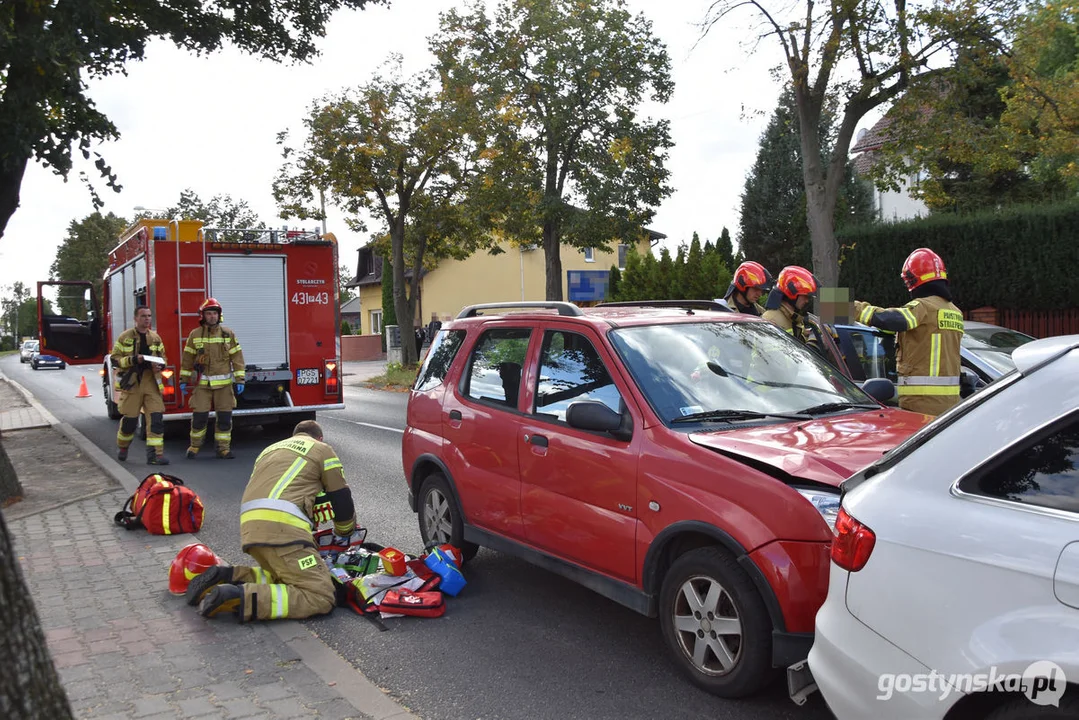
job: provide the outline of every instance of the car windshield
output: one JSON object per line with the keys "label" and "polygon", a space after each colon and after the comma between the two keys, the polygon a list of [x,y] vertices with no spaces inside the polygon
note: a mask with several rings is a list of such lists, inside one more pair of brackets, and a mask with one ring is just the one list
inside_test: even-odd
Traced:
{"label": "car windshield", "polygon": [[1034,340],[1035,338],[1006,328],[994,327],[983,328],[979,327],[969,327],[965,329],[962,345],[973,350],[996,350],[1010,354],[1015,348]]}
{"label": "car windshield", "polygon": [[840,410],[852,405],[878,408],[879,404],[823,359],[794,340],[770,323],[758,322],[703,322],[699,323],[639,326],[616,329],[611,332],[612,343],[655,411],[668,423],[687,421],[699,416],[701,421],[725,421],[780,414],[797,414],[826,407],[830,410]]}

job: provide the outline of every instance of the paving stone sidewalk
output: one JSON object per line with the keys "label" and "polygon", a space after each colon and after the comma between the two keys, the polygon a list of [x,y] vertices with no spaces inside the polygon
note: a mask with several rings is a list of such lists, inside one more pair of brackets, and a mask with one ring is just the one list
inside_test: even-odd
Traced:
{"label": "paving stone sidewalk", "polygon": [[376,720],[416,720],[410,713],[369,682],[345,660],[294,620],[240,624],[225,617],[207,621],[167,589],[168,566],[182,546],[198,541],[197,535],[161,536],[121,528],[112,521],[139,481],[74,429],[60,422],[0,371],[0,406],[7,422],[0,438],[25,491],[23,499],[3,510],[14,544],[17,558],[46,635],[48,647],[77,718],[372,718]]}

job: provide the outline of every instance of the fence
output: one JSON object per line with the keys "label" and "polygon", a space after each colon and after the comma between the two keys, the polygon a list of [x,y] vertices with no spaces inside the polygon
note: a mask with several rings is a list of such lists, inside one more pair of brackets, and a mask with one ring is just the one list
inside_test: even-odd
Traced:
{"label": "fence", "polygon": [[988,323],[1001,326],[1039,338],[1063,335],[1079,334],[1079,308],[1052,310],[1001,310],[989,307],[982,307],[966,313],[968,320]]}

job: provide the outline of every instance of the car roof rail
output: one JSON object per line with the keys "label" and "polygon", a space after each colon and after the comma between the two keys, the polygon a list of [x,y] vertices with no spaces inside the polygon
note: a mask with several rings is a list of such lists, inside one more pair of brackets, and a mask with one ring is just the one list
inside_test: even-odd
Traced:
{"label": "car roof rail", "polygon": [[537,309],[556,309],[560,316],[583,316],[584,314],[578,306],[570,302],[554,301],[510,301],[512,302],[475,304],[464,307],[457,316],[457,319],[473,317],[477,316],[481,310],[500,308],[505,309],[532,308]]}
{"label": "car roof rail", "polygon": [[639,301],[624,301],[599,303],[594,307],[648,307],[671,308],[680,308],[727,312],[734,312],[727,306],[713,300],[641,300]]}

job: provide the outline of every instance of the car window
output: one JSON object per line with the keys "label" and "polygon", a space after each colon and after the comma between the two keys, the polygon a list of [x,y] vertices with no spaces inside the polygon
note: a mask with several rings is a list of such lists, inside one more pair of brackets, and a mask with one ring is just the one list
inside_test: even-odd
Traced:
{"label": "car window", "polygon": [[466,334],[465,330],[441,330],[435,335],[423,364],[418,373],[414,389],[421,392],[429,391],[437,387],[444,381],[445,377],[465,338]]}
{"label": "car window", "polygon": [[478,340],[472,354],[463,389],[464,394],[472,399],[496,403],[515,408],[519,397],[521,377],[531,334],[531,329],[493,329],[485,332]]}
{"label": "car window", "polygon": [[993,348],[1009,352],[1015,348],[1035,340],[1031,336],[1004,328],[967,328],[964,333],[963,344],[971,348]]}
{"label": "car window", "polygon": [[574,332],[548,331],[545,335],[541,356],[534,414],[553,417],[564,422],[567,410],[571,403],[584,400],[596,400],[602,402],[614,412],[621,413],[621,397],[608,372],[592,343],[584,336]]}
{"label": "car window", "polygon": [[1025,442],[1022,447],[960,481],[957,488],[970,494],[1079,514],[1079,413],[1073,413],[1068,419],[1031,441]]}
{"label": "car window", "polygon": [[897,377],[893,338],[886,339],[880,334],[867,330],[850,330],[848,335],[855,354],[857,363],[861,367],[864,379],[883,378],[895,381]]}
{"label": "car window", "polygon": [[820,405],[840,403],[877,404],[837,368],[770,323],[756,322],[712,321],[708,322],[626,327],[611,331],[612,344],[658,415],[669,423],[687,415],[724,410],[736,410],[762,413],[797,412]]}

